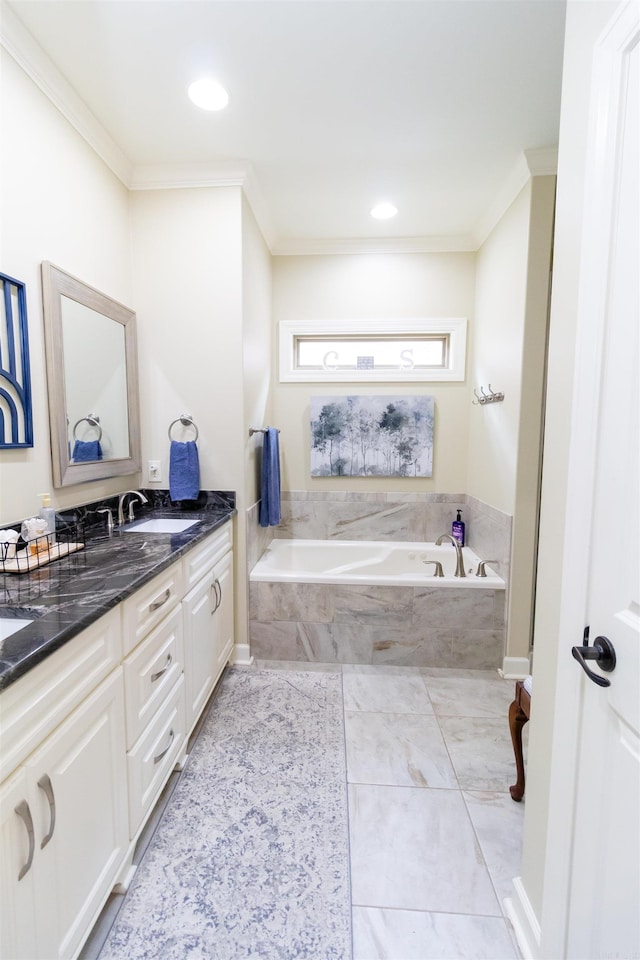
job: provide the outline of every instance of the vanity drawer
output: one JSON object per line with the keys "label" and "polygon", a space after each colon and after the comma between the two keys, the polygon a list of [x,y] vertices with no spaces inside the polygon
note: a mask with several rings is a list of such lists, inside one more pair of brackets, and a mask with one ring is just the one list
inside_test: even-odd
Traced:
{"label": "vanity drawer", "polygon": [[182,564],[178,561],[131,596],[122,605],[123,646],[125,655],[131,652],[137,645],[171,610],[179,601],[184,592],[183,587]]}
{"label": "vanity drawer", "polygon": [[161,705],[182,672],[184,662],[182,605],[180,603],[123,662],[124,671],[127,749],[133,745]]}
{"label": "vanity drawer", "polygon": [[213,534],[198,548],[191,551],[183,558],[185,593],[189,591],[215,563],[219,561],[233,546],[233,528],[231,522],[227,522],[220,530]]}
{"label": "vanity drawer", "polygon": [[134,838],[143,821],[158,797],[183,747],[185,736],[184,676],[182,674],[162,708],[127,755],[129,797],[130,839]]}

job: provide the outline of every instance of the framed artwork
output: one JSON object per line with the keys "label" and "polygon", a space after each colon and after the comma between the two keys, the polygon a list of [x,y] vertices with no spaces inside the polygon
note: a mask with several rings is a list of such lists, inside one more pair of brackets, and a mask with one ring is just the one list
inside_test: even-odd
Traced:
{"label": "framed artwork", "polygon": [[311,477],[343,476],[374,477],[431,477],[433,466],[434,403],[433,396],[312,396],[310,406],[311,436]]}
{"label": "framed artwork", "polygon": [[33,447],[32,405],[25,284],[0,272],[0,295],[1,299],[0,322],[0,449],[10,448]]}

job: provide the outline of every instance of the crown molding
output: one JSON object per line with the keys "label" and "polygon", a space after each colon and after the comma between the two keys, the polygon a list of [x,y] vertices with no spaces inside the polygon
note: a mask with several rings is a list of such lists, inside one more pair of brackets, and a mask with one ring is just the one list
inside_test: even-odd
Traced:
{"label": "crown molding", "polygon": [[498,191],[485,213],[478,222],[473,232],[474,249],[479,249],[485,241],[524,187],[533,176],[555,175],[557,171],[558,151],[556,147],[525,150],[519,156],[510,173]]}
{"label": "crown molding", "polygon": [[473,238],[468,236],[425,236],[427,237],[371,238],[363,238],[291,240],[276,241],[271,251],[274,256],[297,256],[363,254],[443,253],[456,252],[474,252],[476,248]]}
{"label": "crown molding", "polygon": [[128,187],[132,168],[129,160],[64,77],[9,7],[3,2],[0,6],[0,43],[21,68],[121,181]]}

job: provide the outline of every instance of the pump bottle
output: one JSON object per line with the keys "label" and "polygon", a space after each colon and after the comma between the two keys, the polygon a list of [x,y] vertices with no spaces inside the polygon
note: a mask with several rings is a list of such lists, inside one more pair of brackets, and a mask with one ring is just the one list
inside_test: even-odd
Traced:
{"label": "pump bottle", "polygon": [[56,543],[56,528],[55,511],[51,504],[50,494],[46,493],[41,495],[42,505],[39,512],[39,516],[47,523],[47,535],[50,544]]}
{"label": "pump bottle", "polygon": [[452,522],[452,535],[459,543],[462,548],[465,544],[465,524],[461,518],[461,509],[457,509],[457,516],[456,520]]}

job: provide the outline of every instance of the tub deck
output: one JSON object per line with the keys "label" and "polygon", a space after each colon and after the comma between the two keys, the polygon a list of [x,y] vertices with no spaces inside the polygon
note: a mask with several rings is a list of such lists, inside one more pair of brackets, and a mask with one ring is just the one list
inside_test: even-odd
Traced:
{"label": "tub deck", "polygon": [[[455,587],[459,588],[505,590],[505,582],[490,565],[486,567],[486,577],[477,577],[476,572],[480,558],[468,547],[463,548],[464,565],[467,577],[455,578],[456,556],[455,548],[449,542],[437,547],[434,543],[414,542],[294,540],[273,540],[250,574],[251,582],[296,583],[324,583],[362,585]],[[431,561],[440,561],[445,577],[434,577],[435,565]]]}

